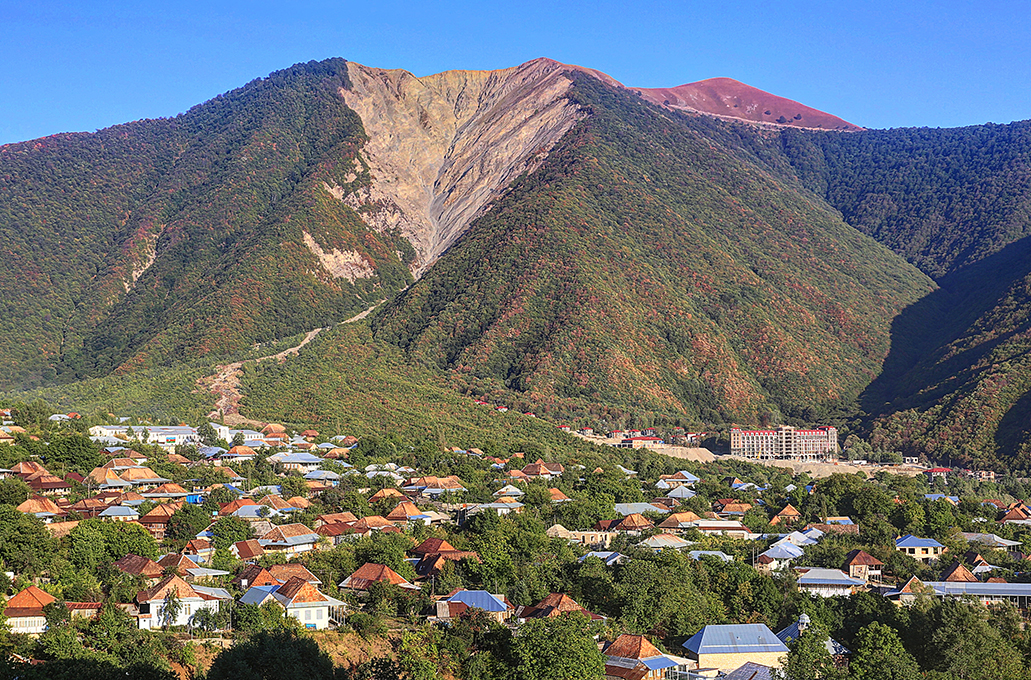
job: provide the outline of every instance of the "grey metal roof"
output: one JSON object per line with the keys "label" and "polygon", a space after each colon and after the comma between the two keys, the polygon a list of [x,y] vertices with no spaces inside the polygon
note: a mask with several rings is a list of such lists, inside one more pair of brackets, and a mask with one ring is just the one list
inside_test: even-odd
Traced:
{"label": "grey metal roof", "polygon": [[937,594],[958,596],[967,594],[976,596],[999,597],[1031,597],[1031,583],[993,583],[971,582],[936,582],[928,581],[923,584],[933,589]]}
{"label": "grey metal roof", "polygon": [[636,513],[640,514],[646,512],[656,512],[664,514],[671,512],[668,508],[661,507],[650,503],[636,502],[638,503],[615,503],[615,509],[616,513],[625,516]]}

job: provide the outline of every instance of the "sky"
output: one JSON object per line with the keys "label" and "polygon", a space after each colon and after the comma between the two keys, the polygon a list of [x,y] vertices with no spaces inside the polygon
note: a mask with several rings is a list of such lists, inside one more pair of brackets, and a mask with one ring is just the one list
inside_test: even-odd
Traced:
{"label": "sky", "polygon": [[3,0],[0,13],[0,144],[62,132],[89,131],[132,120],[173,116],[217,95],[295,63],[338,56],[375,67],[403,68],[419,76],[452,69],[496,69],[543,57],[602,70],[630,87],[668,87],[712,77],[726,76],[871,128],[920,126],[947,127],[1031,119],[1031,8],[1026,1],[896,0],[892,2],[681,0],[511,2],[296,0],[235,2],[175,0],[166,3],[91,1]]}

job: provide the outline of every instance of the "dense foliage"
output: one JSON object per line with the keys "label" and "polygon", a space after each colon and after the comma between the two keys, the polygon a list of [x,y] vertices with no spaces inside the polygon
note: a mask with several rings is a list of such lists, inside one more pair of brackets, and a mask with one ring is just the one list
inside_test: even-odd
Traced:
{"label": "dense foliage", "polygon": [[[359,117],[345,106],[338,90],[347,86],[346,61],[336,60],[298,65],[216,98],[171,120],[145,121],[86,135],[64,135],[0,148],[0,240],[8,257],[0,294],[7,310],[0,348],[6,386],[28,386],[56,379],[65,381],[208,355],[216,356],[341,320],[409,283],[411,277],[402,259],[414,254],[408,242],[396,235],[372,231],[329,190],[348,192],[370,180],[358,151],[365,138]],[[349,253],[372,272],[371,277],[351,279],[332,275],[320,265],[313,249]]]}
{"label": "dense foliage", "polygon": [[952,129],[895,129],[843,135],[784,130],[779,137],[781,149],[805,184],[826,198],[850,224],[881,241],[935,278],[941,288],[906,310],[893,323],[891,352],[880,375],[862,397],[862,407],[876,419],[873,434],[877,444],[915,454],[926,453],[933,459],[985,466],[1031,467],[1031,428],[1027,426],[1031,405],[1031,365],[1028,358],[1031,333],[1026,311],[1031,301],[1031,245],[1027,241],[1031,203],[1031,121],[1003,125],[986,125]]}
{"label": "dense foliage", "polygon": [[779,421],[786,416],[815,417],[832,404],[855,397],[876,373],[888,347],[888,320],[931,288],[929,281],[878,244],[856,232],[787,177],[771,172],[766,161],[731,143],[732,135],[707,119],[674,118],[586,77],[578,79],[570,97],[591,113],[551,153],[542,168],[522,178],[429,272],[373,319],[376,337],[400,346],[422,364],[455,370],[468,384],[498,384],[544,402],[554,398],[680,414],[686,424]]}

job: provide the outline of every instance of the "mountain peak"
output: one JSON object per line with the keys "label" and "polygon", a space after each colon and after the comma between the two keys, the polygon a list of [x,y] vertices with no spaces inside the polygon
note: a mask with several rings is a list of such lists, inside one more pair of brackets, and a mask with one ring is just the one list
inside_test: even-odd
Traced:
{"label": "mountain peak", "polygon": [[727,77],[716,77],[671,88],[633,88],[651,103],[675,109],[688,110],[713,115],[769,124],[829,130],[858,131],[864,129],[842,119],[792,100],[769,93]]}

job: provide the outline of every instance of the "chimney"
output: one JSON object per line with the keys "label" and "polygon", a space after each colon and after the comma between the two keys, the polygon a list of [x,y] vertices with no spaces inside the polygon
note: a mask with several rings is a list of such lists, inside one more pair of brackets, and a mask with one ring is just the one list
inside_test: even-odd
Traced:
{"label": "chimney", "polygon": [[797,626],[800,634],[806,630],[811,621],[809,616],[803,612],[799,617]]}

